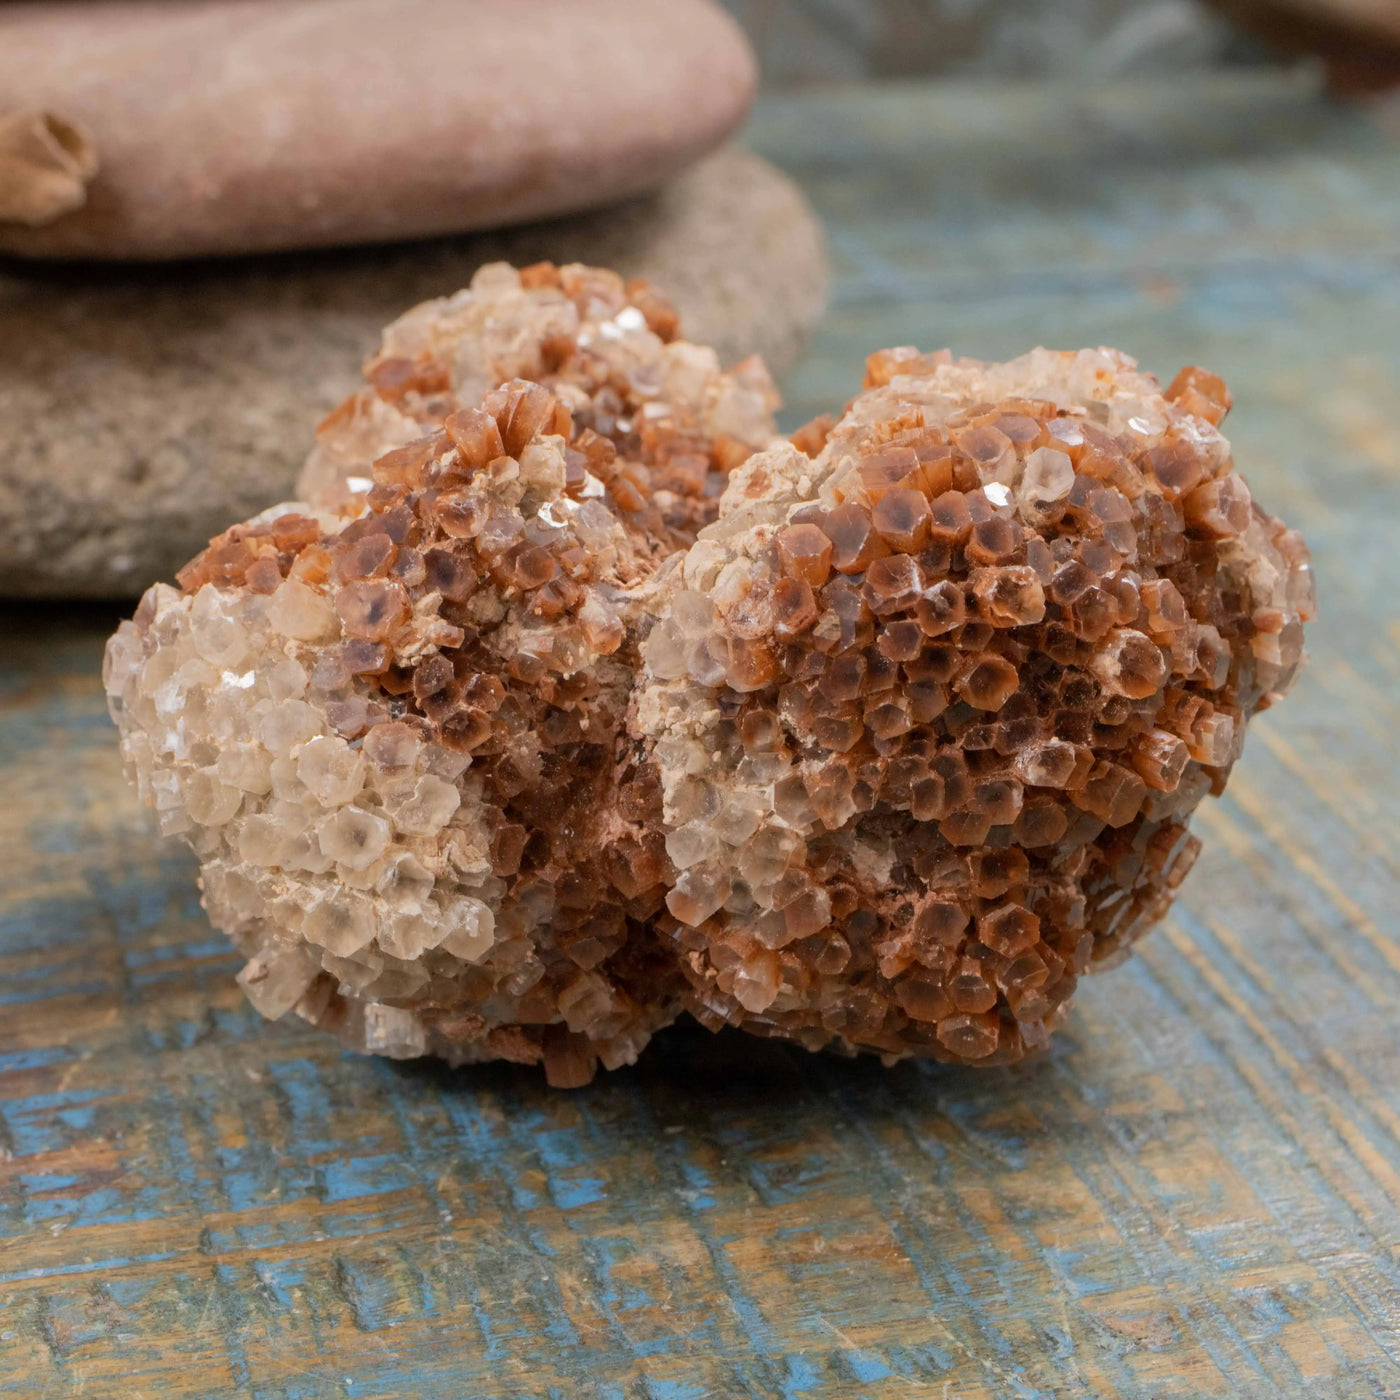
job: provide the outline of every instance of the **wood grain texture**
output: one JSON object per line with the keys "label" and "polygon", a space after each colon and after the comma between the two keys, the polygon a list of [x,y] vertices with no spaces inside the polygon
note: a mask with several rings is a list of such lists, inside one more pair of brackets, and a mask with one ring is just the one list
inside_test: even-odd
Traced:
{"label": "wood grain texture", "polygon": [[199,913],[190,859],[160,842],[121,779],[96,673],[111,615],[83,610],[10,610],[0,662],[0,1397],[171,1397],[175,1400],[707,1400],[708,1396],[990,1399],[1400,1396],[1400,496],[1400,245],[1400,153],[1365,121],[1286,81],[1245,79],[1091,94],[925,89],[786,100],[761,112],[752,140],[798,175],[826,217],[840,265],[836,304],[818,349],[791,382],[790,422],[849,396],[868,348],[907,341],[999,356],[1033,344],[1121,343],[1163,375],[1194,359],[1227,375],[1238,403],[1228,426],[1253,487],[1314,543],[1323,602],[1309,669],[1288,702],[1259,721],[1227,795],[1197,817],[1207,848],[1173,916],[1125,967],[1090,980],[1050,1054],[1019,1069],[981,1072],[849,1062],[690,1027],[662,1035],[638,1066],[568,1094],[510,1066],[458,1072],[357,1058],[298,1025],[261,1024],[232,984],[237,960]]}

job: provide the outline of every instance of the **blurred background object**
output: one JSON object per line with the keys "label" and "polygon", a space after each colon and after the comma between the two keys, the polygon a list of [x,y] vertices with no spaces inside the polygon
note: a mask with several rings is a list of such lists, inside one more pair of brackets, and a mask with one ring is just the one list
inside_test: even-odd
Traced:
{"label": "blurred background object", "polygon": [[1222,12],[1281,51],[1314,56],[1324,64],[1332,86],[1341,93],[1386,92],[1400,83],[1400,5],[1394,0],[1214,0]]}
{"label": "blurred background object", "polygon": [[755,44],[766,85],[791,86],[831,81],[900,77],[1003,77],[1106,80],[1137,74],[1156,77],[1212,67],[1278,63],[1294,55],[1313,55],[1324,63],[1334,87],[1344,91],[1384,89],[1400,81],[1400,5],[1393,0],[1163,0],[723,0]]}
{"label": "blurred background object", "polygon": [[1130,73],[1208,67],[1224,62],[1257,61],[1259,54],[1226,20],[1198,0],[723,0],[755,42],[765,83],[792,85],[834,80],[921,76],[1067,78],[1090,76],[1103,79]]}

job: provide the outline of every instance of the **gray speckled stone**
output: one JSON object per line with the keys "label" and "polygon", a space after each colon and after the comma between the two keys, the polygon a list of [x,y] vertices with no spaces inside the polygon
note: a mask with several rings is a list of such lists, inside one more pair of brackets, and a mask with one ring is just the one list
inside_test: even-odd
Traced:
{"label": "gray speckled stone", "polygon": [[823,306],[827,268],[820,226],[795,186],[761,160],[732,148],[715,155],[645,200],[553,223],[429,243],[233,262],[119,268],[0,265],[0,593],[33,596],[125,596],[171,574],[214,533],[288,495],[319,418],[351,390],[383,324],[410,305],[464,285],[482,261],[584,261],[647,276],[677,302],[688,338],[714,344],[726,363],[756,349],[779,375],[792,364]]}

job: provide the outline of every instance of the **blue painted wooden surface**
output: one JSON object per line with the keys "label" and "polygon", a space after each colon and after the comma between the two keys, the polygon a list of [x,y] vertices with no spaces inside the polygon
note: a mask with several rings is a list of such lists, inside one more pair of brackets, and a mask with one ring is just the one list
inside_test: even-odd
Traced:
{"label": "blue painted wooden surface", "polygon": [[792,422],[849,394],[867,348],[908,341],[1001,355],[1034,343],[1121,343],[1162,374],[1197,359],[1229,377],[1238,403],[1228,426],[1254,488],[1314,543],[1324,607],[1296,694],[1258,724],[1227,796],[1197,818],[1207,848],[1174,914],[1128,966],[1091,980],[1051,1054],[1016,1071],[845,1062],[692,1027],[663,1034],[638,1066],[566,1094],[511,1066],[448,1072],[352,1057],[299,1025],[261,1024],[232,984],[237,961],[198,911],[190,859],[160,842],[121,779],[96,672],[115,610],[9,609],[0,663],[0,1397],[356,1400],[700,1400],[704,1397],[1131,1397],[1400,1396],[1400,437],[1400,152],[1368,119],[1324,106],[1295,84],[1249,80],[1082,96],[942,90],[787,99],[762,111],[751,139],[799,174],[829,223],[840,272],[828,328],[790,385]]}

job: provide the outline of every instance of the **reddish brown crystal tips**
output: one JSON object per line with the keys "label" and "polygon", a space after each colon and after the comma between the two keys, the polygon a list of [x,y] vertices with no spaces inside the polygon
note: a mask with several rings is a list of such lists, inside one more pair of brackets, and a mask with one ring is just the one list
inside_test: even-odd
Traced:
{"label": "reddish brown crystal tips", "polygon": [[561,1086],[634,1059],[652,1032],[686,1009],[703,1022],[825,1046],[989,1064],[1045,1045],[1084,969],[1117,956],[1166,909],[1198,848],[1185,823],[1202,795],[1222,789],[1251,713],[1284,691],[1299,663],[1312,586],[1303,543],[1252,500],[1217,429],[1230,397],[1214,375],[1185,369],[1165,394],[1116,351],[1037,352],[1001,366],[895,349],[870,356],[865,389],[844,411],[763,448],[771,391],[753,364],[722,375],[656,294],[598,269],[507,269],[390,327],[363,398],[324,425],[323,462],[369,474],[313,507],[272,513],[227,532],[180,574],[183,594],[156,588],[110,646],[108,680],[126,754],[168,831],[185,833],[202,856],[207,908],[252,956],[243,984],[267,1015],[290,1009],[370,1050],[540,1062]]}
{"label": "reddish brown crystal tips", "polygon": [[[745,473],[790,484],[779,519],[727,530],[724,513],[688,558],[670,616],[648,639],[643,712],[676,716],[653,750],[661,770],[669,853],[681,872],[658,926],[675,944],[699,1019],[802,1042],[988,1064],[1013,1060],[1045,1043],[1083,971],[1122,952],[1163,913],[1198,851],[1185,823],[1203,794],[1222,789],[1251,713],[1288,687],[1301,658],[1301,624],[1313,611],[1311,578],[1300,538],[1255,506],[1215,427],[1230,403],[1222,382],[1201,370],[1184,370],[1166,395],[1112,352],[1036,353],[1005,366],[983,366],[897,348],[870,357],[865,390],[837,423],[810,424],[793,443],[814,464],[750,464]],[[767,659],[760,684],[737,683],[732,661],[738,649]]]}

